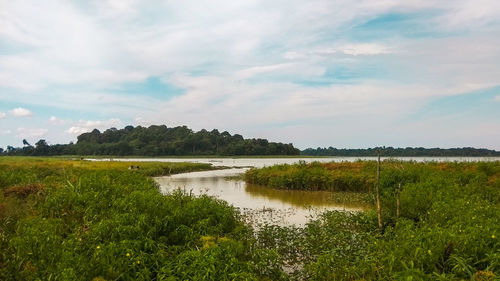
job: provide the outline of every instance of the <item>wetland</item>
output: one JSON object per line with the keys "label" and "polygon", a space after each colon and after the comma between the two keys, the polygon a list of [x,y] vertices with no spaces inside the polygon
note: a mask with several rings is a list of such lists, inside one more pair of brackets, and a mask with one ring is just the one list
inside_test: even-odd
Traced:
{"label": "wetland", "polygon": [[[376,162],[369,159],[349,162],[306,159],[265,159],[266,163],[249,167],[257,159],[201,159],[198,163],[176,162],[166,160],[120,159],[116,161],[90,161],[65,158],[0,157],[0,280],[355,280],[494,280],[500,275],[500,162],[495,159],[463,161],[404,161],[386,158],[382,163],[380,182],[383,226],[377,225],[377,214],[373,208],[373,186],[376,178]],[[228,167],[227,162],[235,163],[231,169],[214,168],[214,164]]]}

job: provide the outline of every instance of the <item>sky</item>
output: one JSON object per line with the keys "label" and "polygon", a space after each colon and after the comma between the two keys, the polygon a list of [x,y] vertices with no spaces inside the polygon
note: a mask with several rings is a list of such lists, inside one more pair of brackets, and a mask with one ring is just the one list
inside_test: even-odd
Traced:
{"label": "sky", "polygon": [[75,142],[78,135],[96,128],[102,131],[111,127],[165,125],[169,127],[185,125],[195,130],[215,128],[249,138],[261,138],[293,144],[299,148],[315,147],[362,148],[378,146],[409,147],[476,147],[500,150],[500,0],[407,1],[393,0],[205,0],[182,1],[94,0],[56,1],[0,0],[0,147],[21,146],[23,138],[32,143],[44,138],[49,144]]}

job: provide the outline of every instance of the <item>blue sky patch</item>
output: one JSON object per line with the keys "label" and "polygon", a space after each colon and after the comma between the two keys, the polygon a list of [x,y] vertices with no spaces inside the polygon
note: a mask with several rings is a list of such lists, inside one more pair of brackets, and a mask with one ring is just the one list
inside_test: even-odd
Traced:
{"label": "blue sky patch", "polygon": [[496,101],[495,98],[500,95],[500,86],[474,91],[458,95],[448,96],[436,99],[430,102],[420,109],[414,116],[415,118],[440,116],[459,115],[465,115],[469,118],[482,118],[493,117],[500,118],[500,101]]}
{"label": "blue sky patch", "polygon": [[185,93],[185,90],[177,87],[171,84],[165,83],[158,77],[150,77],[143,82],[135,83],[125,83],[121,85],[117,88],[111,90],[111,92],[118,93],[123,93],[133,95],[138,95],[150,97],[163,100],[167,100]]}
{"label": "blue sky patch", "polygon": [[439,11],[418,11],[420,12],[408,13],[389,13],[380,15],[363,23],[357,25],[350,29],[347,34],[350,39],[361,41],[381,40],[382,39],[402,37],[412,38],[435,37],[441,37],[451,35],[451,33],[437,30],[434,25],[435,17],[439,15]]}

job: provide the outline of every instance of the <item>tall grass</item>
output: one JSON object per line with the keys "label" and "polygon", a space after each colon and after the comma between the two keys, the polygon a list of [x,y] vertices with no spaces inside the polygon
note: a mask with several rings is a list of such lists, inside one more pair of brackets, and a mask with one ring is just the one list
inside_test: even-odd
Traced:
{"label": "tall grass", "polygon": [[348,163],[325,163],[313,162],[307,164],[304,162],[297,164],[284,164],[261,168],[256,168],[248,170],[245,174],[245,181],[249,183],[263,185],[276,188],[286,189],[309,190],[348,191],[368,191],[373,185],[373,177],[369,172],[369,168],[364,162]]}
{"label": "tall grass", "polygon": [[[303,228],[268,225],[254,231],[242,223],[239,212],[225,202],[207,196],[193,197],[179,191],[162,197],[155,183],[147,176],[209,168],[195,164],[162,164],[78,161],[30,158],[0,158],[0,280],[497,280],[500,274],[500,162],[482,163],[420,163],[389,161],[383,163],[381,181],[384,230],[378,230],[376,214],[372,211],[354,213],[334,211],[326,212]],[[287,165],[251,170],[248,177],[274,183],[276,187],[316,190],[369,190],[375,176],[375,162],[356,163]],[[400,217],[396,215],[396,188],[402,183]],[[139,165],[140,169],[128,170],[129,165]]]}
{"label": "tall grass", "polygon": [[[270,226],[261,229],[258,235],[264,238],[257,241],[264,246],[282,253],[281,258],[292,267],[299,268],[291,277],[309,280],[497,280],[500,275],[500,243],[498,239],[500,231],[500,162],[484,163],[408,163],[388,161],[383,164],[381,181],[382,191],[384,228],[382,232],[378,230],[376,212],[349,213],[334,211],[325,213],[302,229]],[[358,169],[361,177],[367,176],[371,169],[375,175],[372,162],[354,163],[350,170]],[[395,211],[396,187],[402,182],[401,205],[401,214],[398,218]],[[297,165],[284,167],[299,174],[310,169],[307,165],[302,167]],[[288,175],[293,178],[283,167],[272,167],[262,171],[281,171],[277,176]],[[330,172],[330,164],[321,168],[325,174]]]}
{"label": "tall grass", "polygon": [[265,249],[253,250],[249,229],[242,223],[238,212],[226,203],[207,196],[193,197],[179,191],[165,196],[160,194],[154,181],[144,175],[162,174],[166,167],[170,173],[210,168],[206,165],[169,163],[165,165],[140,163],[140,170],[127,170],[128,166],[135,163],[95,163],[79,161],[5,158],[0,160],[0,280],[255,280],[264,278],[279,279],[283,274],[274,257]]}

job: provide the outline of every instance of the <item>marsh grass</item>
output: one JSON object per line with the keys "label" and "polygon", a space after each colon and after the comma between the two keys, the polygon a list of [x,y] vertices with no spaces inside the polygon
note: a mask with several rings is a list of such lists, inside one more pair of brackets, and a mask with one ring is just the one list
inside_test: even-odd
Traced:
{"label": "marsh grass", "polygon": [[374,178],[371,172],[372,165],[366,164],[370,162],[340,163],[325,163],[315,162],[309,163],[301,162],[297,164],[284,164],[261,168],[254,168],[247,171],[244,178],[249,183],[261,185],[275,188],[286,189],[308,190],[315,191],[321,190],[338,192],[339,191],[366,192],[370,190],[373,185]]}
{"label": "marsh grass", "polygon": [[[290,279],[305,280],[497,280],[500,275],[500,244],[497,236],[500,231],[500,162],[482,163],[422,163],[391,161],[383,161],[381,180],[384,224],[383,231],[378,230],[376,213],[372,211],[354,213],[334,211],[326,212],[317,219],[311,221],[303,228],[270,226],[259,229],[257,235],[262,246],[275,250],[289,267],[301,269],[290,275]],[[296,180],[300,182],[314,174],[328,175],[332,171],[345,170],[358,173],[360,178],[375,177],[374,162],[361,162],[349,167],[348,163],[338,166],[334,163],[323,165],[319,163],[308,165],[285,165],[254,170],[247,174],[251,178],[271,182],[273,177],[279,178],[279,182],[285,183]],[[395,206],[396,187],[402,184],[400,217],[396,217]],[[354,174],[346,173],[348,179]],[[343,176],[334,172],[335,177]]]}
{"label": "marsh grass", "polygon": [[[370,210],[356,213],[336,211],[325,212],[304,227],[282,226],[263,223],[253,230],[244,223],[245,217],[227,203],[205,195],[194,196],[178,191],[162,196],[151,176],[164,174],[166,170],[179,172],[211,168],[197,164],[159,164],[111,162],[93,162],[63,159],[23,158],[0,157],[0,280],[496,280],[500,274],[500,163],[422,163],[383,161],[381,181],[384,225],[383,231],[378,230],[376,213]],[[323,178],[327,189],[350,191],[367,190],[375,175],[376,164],[368,161],[341,165],[301,164],[294,166],[281,165],[251,172],[256,179],[277,183],[276,187],[321,190]],[[395,213],[395,194],[398,183],[402,183],[400,218]],[[129,165],[140,165],[140,169],[128,170]],[[335,200],[348,200],[340,196]]]}
{"label": "marsh grass", "polygon": [[[166,195],[161,195],[156,184],[149,176],[163,175],[166,170],[172,173],[211,169],[210,165],[185,163],[137,163],[75,161],[64,159],[16,158],[5,157],[0,160],[0,280],[255,280],[264,278],[278,280],[283,276],[281,267],[267,250],[250,248],[252,236],[235,209],[224,202],[207,196],[194,197],[179,191]],[[128,170],[129,165],[139,165],[140,169]]]}

